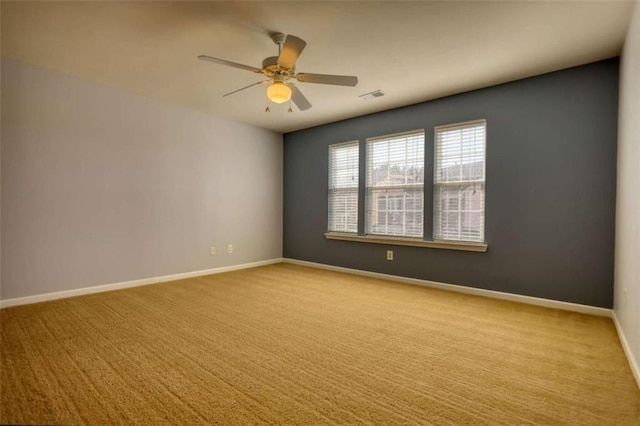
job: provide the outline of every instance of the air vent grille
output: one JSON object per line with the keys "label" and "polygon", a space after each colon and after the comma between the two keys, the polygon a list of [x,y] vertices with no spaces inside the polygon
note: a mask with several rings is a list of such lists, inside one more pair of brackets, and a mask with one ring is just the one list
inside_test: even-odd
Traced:
{"label": "air vent grille", "polygon": [[376,90],[359,96],[360,98],[364,100],[368,100],[385,96],[385,93],[381,90]]}

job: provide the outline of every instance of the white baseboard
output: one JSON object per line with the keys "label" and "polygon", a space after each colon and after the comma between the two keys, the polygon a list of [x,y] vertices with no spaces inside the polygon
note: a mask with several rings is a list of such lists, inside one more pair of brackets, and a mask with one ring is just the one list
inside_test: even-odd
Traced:
{"label": "white baseboard", "polygon": [[625,334],[617,318],[615,311],[613,311],[613,320],[622,346],[629,363],[631,369],[637,384],[640,389],[640,366],[634,356],[632,352],[629,344]]}
{"label": "white baseboard", "polygon": [[0,300],[0,309],[8,307],[36,303],[70,297],[116,290],[183,279],[226,272],[263,266],[278,263],[282,263],[283,258],[276,258],[267,260],[235,265],[203,270],[148,278],[123,282],[95,286],[23,297],[3,300]]}
{"label": "white baseboard", "polygon": [[389,280],[403,283],[428,287],[457,292],[511,301],[533,305],[557,309],[611,318],[613,315],[613,310],[609,309],[553,300],[527,296],[477,288],[463,286],[405,277],[348,268],[329,265],[305,261],[287,258],[283,258],[283,262],[300,265],[370,277]]}

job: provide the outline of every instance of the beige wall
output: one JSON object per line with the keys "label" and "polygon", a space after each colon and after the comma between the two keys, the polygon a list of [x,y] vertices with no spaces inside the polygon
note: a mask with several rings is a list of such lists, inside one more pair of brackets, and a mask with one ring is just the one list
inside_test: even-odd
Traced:
{"label": "beige wall", "polygon": [[615,288],[614,303],[615,313],[631,351],[637,379],[640,385],[639,369],[640,361],[640,2],[636,2],[635,10],[626,40],[621,65],[617,186],[616,237]]}
{"label": "beige wall", "polygon": [[[0,299],[6,299],[272,259],[282,257],[282,134],[218,118],[10,60],[2,59],[2,205],[2,282]],[[234,254],[226,254],[226,244],[234,244]],[[210,257],[209,246],[217,246],[217,254]],[[223,102],[212,93],[210,102]]]}

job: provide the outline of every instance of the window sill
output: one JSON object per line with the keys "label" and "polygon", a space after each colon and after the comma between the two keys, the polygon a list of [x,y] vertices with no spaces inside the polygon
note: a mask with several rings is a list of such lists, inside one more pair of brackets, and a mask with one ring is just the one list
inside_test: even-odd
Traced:
{"label": "window sill", "polygon": [[394,237],[370,235],[362,236],[349,233],[329,232],[324,234],[326,239],[381,244],[420,247],[455,250],[479,252],[486,252],[489,247],[485,244],[480,243],[464,242],[438,241],[430,241],[414,238]]}

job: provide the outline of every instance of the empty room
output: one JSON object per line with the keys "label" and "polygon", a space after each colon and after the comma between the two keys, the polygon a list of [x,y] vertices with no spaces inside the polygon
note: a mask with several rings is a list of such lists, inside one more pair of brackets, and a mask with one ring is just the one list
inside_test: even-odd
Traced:
{"label": "empty room", "polygon": [[206,1],[0,1],[0,201],[0,424],[210,424],[640,425],[640,1]]}

